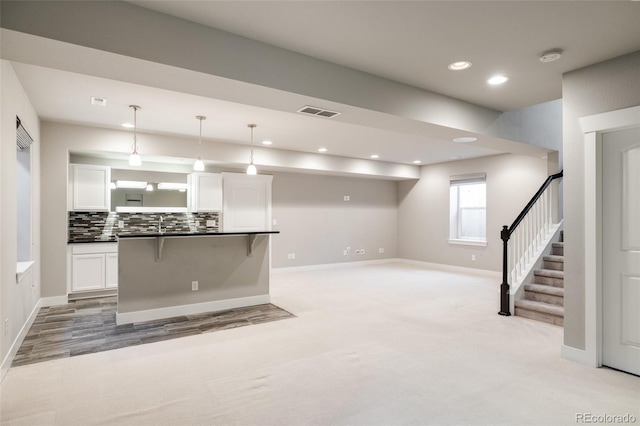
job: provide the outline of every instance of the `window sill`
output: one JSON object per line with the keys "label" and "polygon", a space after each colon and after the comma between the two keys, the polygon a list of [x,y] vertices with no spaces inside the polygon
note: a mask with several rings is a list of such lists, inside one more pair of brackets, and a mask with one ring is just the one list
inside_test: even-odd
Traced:
{"label": "window sill", "polygon": [[454,239],[450,239],[448,240],[449,244],[458,245],[477,246],[486,247],[487,245],[487,241],[471,240]]}

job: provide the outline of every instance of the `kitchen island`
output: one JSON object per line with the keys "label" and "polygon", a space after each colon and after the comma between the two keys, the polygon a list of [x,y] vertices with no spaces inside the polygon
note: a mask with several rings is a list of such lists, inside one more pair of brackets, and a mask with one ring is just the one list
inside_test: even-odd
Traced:
{"label": "kitchen island", "polygon": [[116,317],[117,325],[235,308],[269,303],[270,257],[269,243],[271,234],[279,234],[278,230],[259,232],[222,232],[131,234],[118,236],[118,303]]}

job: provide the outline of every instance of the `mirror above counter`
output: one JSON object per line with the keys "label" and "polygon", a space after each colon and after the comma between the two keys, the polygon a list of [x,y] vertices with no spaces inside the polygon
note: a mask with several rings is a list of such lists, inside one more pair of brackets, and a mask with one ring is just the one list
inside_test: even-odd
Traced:
{"label": "mirror above counter", "polygon": [[[70,152],[69,163],[96,166],[106,166],[110,168],[109,185],[110,200],[107,209],[112,212],[137,212],[142,213],[165,212],[187,212],[189,192],[186,190],[189,174],[193,173],[191,161],[187,159],[158,157],[155,161],[145,161],[142,167],[133,167],[129,166],[126,156],[120,153],[98,152]],[[122,185],[123,181],[135,182],[139,183],[137,188],[132,185]],[[173,185],[183,186],[178,188]]]}
{"label": "mirror above counter", "polygon": [[[187,212],[187,174],[180,173],[157,172],[138,170],[125,170],[111,168],[111,211],[120,212],[152,212],[156,211],[173,212]],[[139,183],[141,187],[135,188],[130,183]]]}

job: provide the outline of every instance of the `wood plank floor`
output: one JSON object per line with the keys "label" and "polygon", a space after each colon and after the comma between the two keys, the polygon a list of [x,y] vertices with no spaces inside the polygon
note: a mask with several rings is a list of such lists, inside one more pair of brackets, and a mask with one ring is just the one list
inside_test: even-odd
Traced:
{"label": "wood plank floor", "polygon": [[193,335],[290,318],[295,316],[271,304],[267,304],[198,315],[190,315],[152,321],[121,325],[116,325],[115,318],[117,298],[113,296],[72,301],[66,305],[41,308],[13,361],[12,367],[20,366],[44,361],[104,351]]}

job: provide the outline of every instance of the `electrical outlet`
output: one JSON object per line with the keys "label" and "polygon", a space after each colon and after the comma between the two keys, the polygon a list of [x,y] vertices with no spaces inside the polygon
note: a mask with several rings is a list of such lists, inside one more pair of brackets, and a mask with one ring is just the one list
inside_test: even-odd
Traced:
{"label": "electrical outlet", "polygon": [[379,253],[382,254],[386,251],[385,250],[384,248],[379,248]]}
{"label": "electrical outlet", "polygon": [[199,286],[199,282],[197,281],[192,281],[192,291],[197,291]]}
{"label": "electrical outlet", "polygon": [[344,195],[344,201],[350,201],[350,196],[348,195]]}
{"label": "electrical outlet", "polygon": [[476,261],[476,255],[474,254],[471,255],[471,260],[474,261]]}
{"label": "electrical outlet", "polygon": [[346,247],[345,251],[348,256],[351,252],[351,247]]}
{"label": "electrical outlet", "polygon": [[343,255],[347,256],[349,254],[347,250],[344,250],[343,253]]}
{"label": "electrical outlet", "polygon": [[360,250],[358,249],[356,249],[355,252],[356,255],[359,255],[360,254]]}
{"label": "electrical outlet", "polygon": [[118,228],[124,228],[124,222],[123,220],[119,220],[118,223]]}
{"label": "electrical outlet", "polygon": [[273,226],[277,226],[277,221],[276,219],[272,219],[272,224]]}
{"label": "electrical outlet", "polygon": [[289,253],[288,256],[288,260],[295,260],[295,253]]}
{"label": "electrical outlet", "polygon": [[361,249],[360,252],[362,255],[366,254],[366,249]]}

